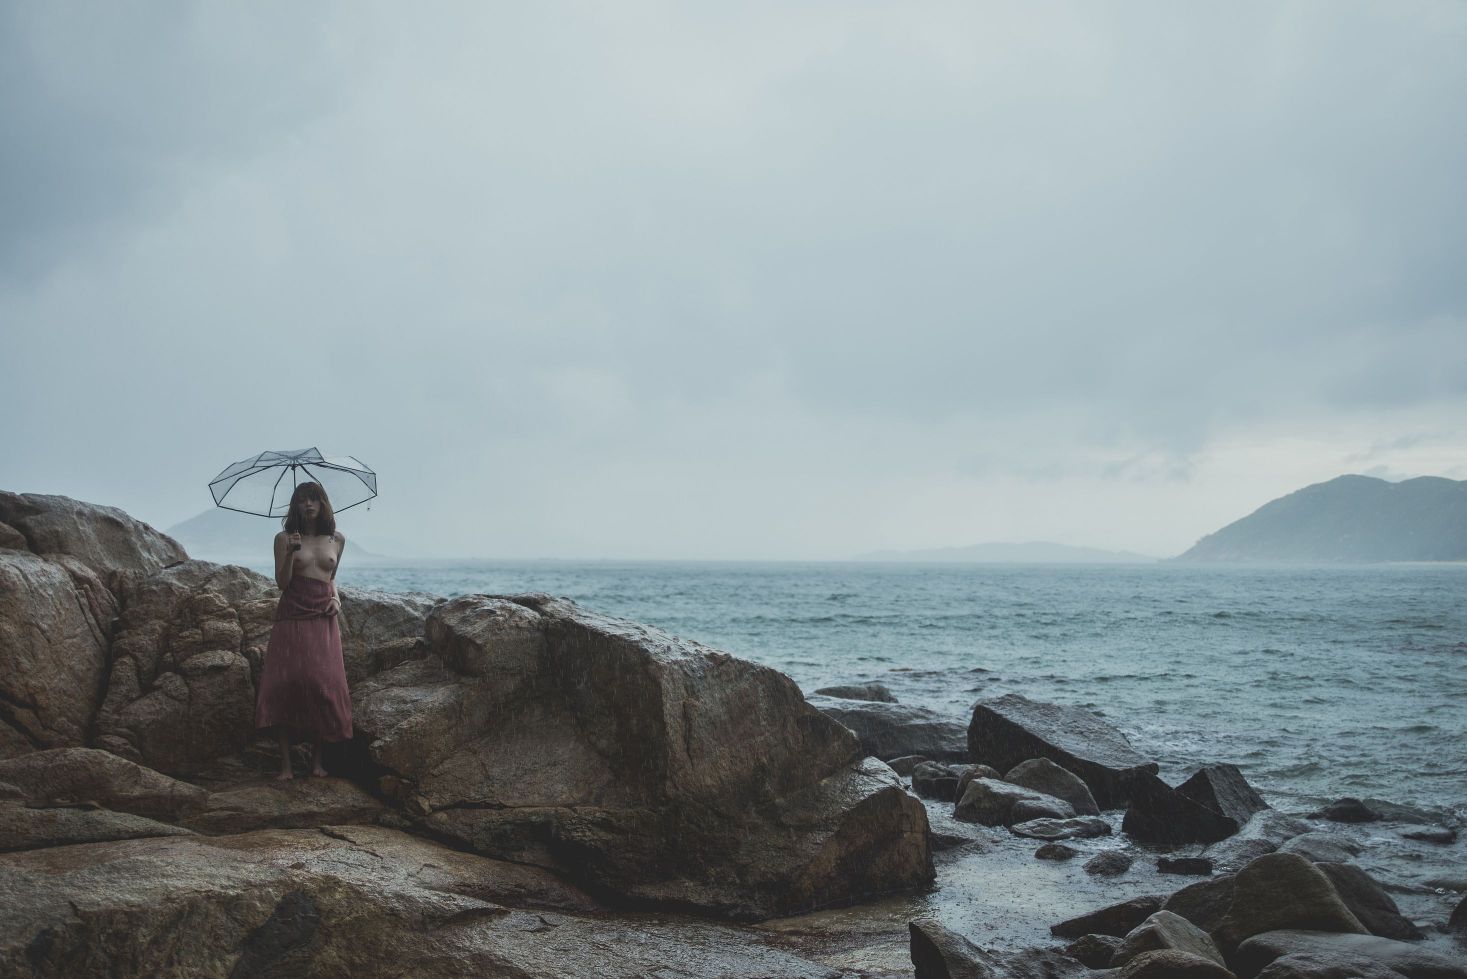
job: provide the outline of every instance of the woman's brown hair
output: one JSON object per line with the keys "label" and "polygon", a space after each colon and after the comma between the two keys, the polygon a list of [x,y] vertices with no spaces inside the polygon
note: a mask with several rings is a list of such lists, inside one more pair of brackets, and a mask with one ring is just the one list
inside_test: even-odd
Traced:
{"label": "woman's brown hair", "polygon": [[318,535],[334,537],[336,527],[333,509],[323,487],[318,482],[308,481],[296,485],[292,494],[288,511],[282,522],[286,533],[301,533],[303,522],[298,506],[301,501],[313,499],[319,502],[321,506],[315,525]]}

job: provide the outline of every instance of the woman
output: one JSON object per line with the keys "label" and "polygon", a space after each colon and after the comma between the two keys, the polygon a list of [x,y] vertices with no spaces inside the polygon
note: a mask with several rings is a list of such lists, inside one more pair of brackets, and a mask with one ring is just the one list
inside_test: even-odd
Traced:
{"label": "woman", "polygon": [[352,735],[351,710],[343,659],[338,618],[341,607],[334,580],[346,539],[335,527],[334,513],[322,485],[310,481],[295,486],[283,530],[274,537],[276,580],[281,592],[257,694],[256,729],[277,728],[281,757],[280,780],[292,779],[290,751],[292,732],[312,740],[312,776],[326,776],[322,763],[322,742],[348,740]]}

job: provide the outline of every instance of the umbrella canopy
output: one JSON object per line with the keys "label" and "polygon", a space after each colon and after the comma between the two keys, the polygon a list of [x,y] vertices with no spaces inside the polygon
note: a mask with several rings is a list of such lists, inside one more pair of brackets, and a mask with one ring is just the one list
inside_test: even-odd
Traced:
{"label": "umbrella canopy", "polygon": [[321,484],[330,499],[334,512],[340,512],[377,496],[377,477],[375,472],[351,456],[325,456],[315,447],[301,450],[267,451],[229,466],[209,483],[216,505],[222,508],[268,517],[282,517],[286,515],[294,488],[300,482],[314,481]]}

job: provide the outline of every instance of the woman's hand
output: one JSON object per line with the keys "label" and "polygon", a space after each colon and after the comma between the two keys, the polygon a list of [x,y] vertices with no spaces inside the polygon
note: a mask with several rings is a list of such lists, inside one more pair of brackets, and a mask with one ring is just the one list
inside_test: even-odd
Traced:
{"label": "woman's hand", "polygon": [[302,538],[300,532],[292,533],[287,536],[287,550],[292,552],[299,551],[302,547]]}
{"label": "woman's hand", "polygon": [[332,614],[339,615],[341,611],[342,606],[339,594],[333,593],[330,602],[330,607]]}

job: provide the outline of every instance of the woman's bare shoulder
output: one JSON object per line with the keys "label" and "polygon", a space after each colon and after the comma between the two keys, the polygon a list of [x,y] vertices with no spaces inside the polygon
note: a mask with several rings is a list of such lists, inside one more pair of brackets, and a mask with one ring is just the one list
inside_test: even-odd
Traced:
{"label": "woman's bare shoulder", "polygon": [[346,542],[346,535],[339,530],[334,533],[334,538],[337,543],[344,545]]}

